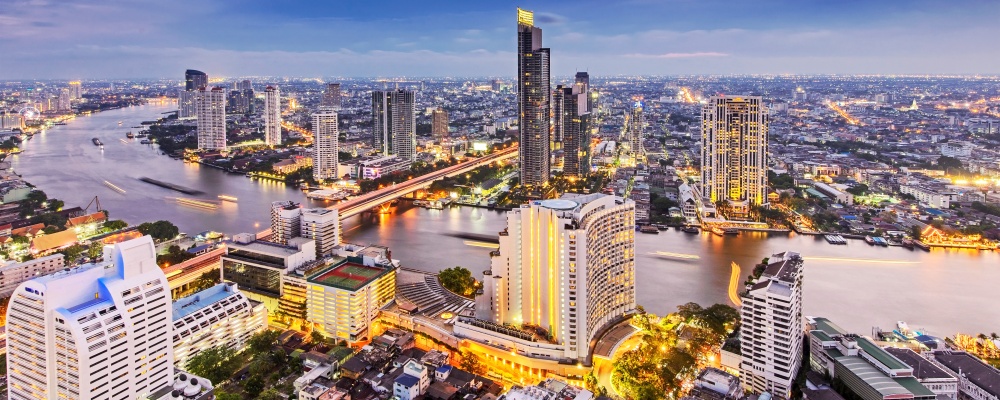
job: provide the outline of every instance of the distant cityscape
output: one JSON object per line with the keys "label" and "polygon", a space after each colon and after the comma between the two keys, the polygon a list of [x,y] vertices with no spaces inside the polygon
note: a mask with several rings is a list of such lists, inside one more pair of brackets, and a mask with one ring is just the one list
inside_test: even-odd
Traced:
{"label": "distant cityscape", "polygon": [[[1,81],[0,91],[0,287],[5,399],[452,399],[961,400],[1000,400],[1000,336],[990,332],[963,332],[959,319],[995,310],[989,289],[1000,232],[1000,76],[616,76],[596,70],[552,77],[550,64],[561,55],[541,40],[546,19],[517,8],[517,76],[454,78],[354,78],[220,77],[194,68],[160,80]],[[810,267],[897,263],[922,271],[948,262],[974,266],[984,279],[956,288],[983,308],[947,315],[925,310],[949,331],[929,331],[898,321],[886,330],[863,309],[851,310],[872,332],[851,332],[826,315],[809,315]],[[751,266],[727,260],[717,291],[727,295],[725,302],[706,304],[663,291],[677,307],[643,303],[637,289],[645,279],[671,272],[644,264],[644,245],[684,241],[690,252],[648,252],[688,268],[709,268],[692,243],[711,243],[711,253],[750,252]],[[930,296],[947,309],[949,300],[930,287],[954,279],[939,271],[935,281],[901,294],[846,292],[860,276],[826,283],[881,310]],[[68,204],[52,194],[64,188],[33,184],[48,177],[23,172],[35,157],[59,164],[65,180],[101,180],[80,196],[91,204]],[[441,257],[443,248],[415,248],[413,236],[458,237],[466,247],[488,250],[488,269],[467,268],[470,260]],[[416,208],[428,211],[403,230],[370,243],[351,240],[350,230],[400,217]],[[758,243],[796,237],[813,238],[838,258],[791,248],[772,253]],[[495,213],[503,229],[484,234],[471,231],[464,209]],[[88,120],[129,110],[141,111],[142,120],[73,131]],[[100,169],[131,170],[137,179],[95,177],[73,165],[82,159]],[[228,219],[267,222],[235,232],[215,225],[212,217],[225,211]],[[440,269],[429,270],[402,255],[429,253]],[[233,181],[252,182],[250,193],[214,192]],[[145,219],[108,206],[109,198],[131,203]],[[155,174],[145,169],[166,162],[181,166],[181,173]],[[124,151],[143,151],[133,163],[103,162]],[[882,247],[899,259],[875,259],[868,252]],[[444,220],[451,232],[437,231],[431,220]],[[182,234],[181,224],[202,233]]]}

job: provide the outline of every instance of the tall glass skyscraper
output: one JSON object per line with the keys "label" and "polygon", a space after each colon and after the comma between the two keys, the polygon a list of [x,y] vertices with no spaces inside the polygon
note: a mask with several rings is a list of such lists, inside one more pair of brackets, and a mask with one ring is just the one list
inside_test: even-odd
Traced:
{"label": "tall glass skyscraper", "polygon": [[372,91],[372,104],[374,143],[374,147],[384,155],[395,155],[402,159],[413,160],[415,156],[416,141],[415,136],[416,131],[415,108],[415,96],[413,91],[398,89],[396,90]]}
{"label": "tall glass skyscraper", "polygon": [[201,71],[191,69],[187,69],[185,73],[185,82],[186,80],[185,89],[187,91],[195,91],[199,89],[208,85],[208,79],[207,74]]}
{"label": "tall glass skyscraper", "polygon": [[550,49],[542,47],[542,30],[533,25],[533,13],[518,8],[518,35],[517,40],[518,62],[518,104],[520,131],[519,166],[521,184],[532,186],[545,184],[550,176],[550,143],[552,135],[550,129],[550,108],[551,96],[550,73]]}

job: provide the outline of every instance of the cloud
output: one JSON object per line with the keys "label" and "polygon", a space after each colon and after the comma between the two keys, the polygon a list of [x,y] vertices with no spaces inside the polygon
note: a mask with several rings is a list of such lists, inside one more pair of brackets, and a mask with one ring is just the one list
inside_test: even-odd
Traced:
{"label": "cloud", "polygon": [[537,24],[545,24],[556,25],[565,23],[568,19],[564,16],[552,13],[546,12],[539,12],[534,14],[534,22]]}
{"label": "cloud", "polygon": [[623,55],[623,57],[634,58],[644,58],[667,59],[701,58],[708,57],[725,57],[730,55],[726,53],[716,52],[689,52],[687,53],[674,53],[652,54],[631,53]]}

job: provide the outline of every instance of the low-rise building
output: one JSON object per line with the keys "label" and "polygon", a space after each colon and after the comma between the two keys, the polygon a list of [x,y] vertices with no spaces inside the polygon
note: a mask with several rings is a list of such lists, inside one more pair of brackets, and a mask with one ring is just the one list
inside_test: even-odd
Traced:
{"label": "low-rise building", "polygon": [[183,368],[189,359],[203,350],[223,346],[236,351],[242,350],[252,335],[265,329],[267,324],[267,311],[262,303],[253,301],[246,297],[234,283],[222,283],[173,302],[173,336],[175,365]]}
{"label": "low-rise building", "polygon": [[943,350],[933,352],[933,360],[959,379],[959,398],[967,400],[1000,400],[1000,370],[992,367],[973,355],[963,352]]}
{"label": "low-rise building", "polygon": [[941,400],[945,397],[952,400],[957,400],[958,396],[958,379],[953,376],[942,368],[934,364],[934,362],[907,348],[897,348],[887,347],[885,350],[908,365],[913,369],[913,376],[922,384],[933,392],[938,395],[938,399]]}
{"label": "low-rise building", "polygon": [[412,400],[425,393],[430,385],[430,375],[426,366],[415,360],[410,359],[403,367],[403,373],[395,379],[393,386],[393,395],[401,400]]}
{"label": "low-rise building", "polygon": [[277,312],[279,299],[282,294],[282,274],[316,260],[315,240],[297,237],[290,238],[287,245],[256,239],[253,234],[242,233],[234,236],[233,242],[228,244],[228,253],[222,256],[222,279],[236,283],[252,299],[263,302],[270,312]]}
{"label": "low-rise building", "polygon": [[9,297],[20,284],[30,279],[56,272],[65,268],[64,256],[58,253],[31,260],[20,262],[9,260],[0,265],[0,298],[5,297]]}

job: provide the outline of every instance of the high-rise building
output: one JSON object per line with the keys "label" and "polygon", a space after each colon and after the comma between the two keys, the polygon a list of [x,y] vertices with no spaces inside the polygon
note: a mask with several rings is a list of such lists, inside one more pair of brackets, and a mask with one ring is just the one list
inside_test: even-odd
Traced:
{"label": "high-rise building", "polygon": [[207,74],[201,71],[191,69],[185,70],[185,91],[196,91],[200,89],[208,86],[208,78]]}
{"label": "high-rise building", "polygon": [[342,106],[341,93],[341,83],[328,83],[324,92],[321,104],[322,106],[331,108],[338,111]]}
{"label": "high-rise building", "polygon": [[372,338],[371,325],[378,315],[380,309],[393,300],[395,296],[395,279],[396,267],[388,260],[380,260],[362,255],[362,257],[339,258],[333,263],[305,269],[298,269],[283,277],[287,288],[296,283],[305,287],[306,308],[307,320],[327,336],[340,340],[346,340],[351,343]]}
{"label": "high-rise building", "polygon": [[271,236],[270,241],[281,244],[287,244],[289,239],[301,236],[301,204],[291,201],[274,201],[271,207]]}
{"label": "high-rise building", "polygon": [[264,119],[264,131],[265,143],[270,146],[281,145],[281,106],[280,91],[277,86],[268,86],[265,88]]}
{"label": "high-rise building", "polygon": [[801,364],[803,341],[802,292],[803,259],[797,252],[782,252],[769,257],[763,273],[750,284],[743,295],[740,309],[742,324],[740,332],[742,359],[740,366],[740,378],[744,387],[755,393],[770,392],[776,399],[788,399],[791,395],[792,386]]}
{"label": "high-rise building", "polygon": [[225,150],[227,145],[226,138],[226,103],[225,90],[220,87],[204,87],[199,89],[195,97],[195,113],[197,117],[198,143],[198,148],[202,150]]}
{"label": "high-rise building", "polygon": [[413,91],[397,89],[396,90],[372,91],[372,103],[374,147],[384,155],[395,155],[403,160],[414,160],[416,143],[415,135],[416,131],[415,118],[415,96]]}
{"label": "high-rise building", "polygon": [[221,346],[237,351],[242,350],[252,335],[265,329],[267,325],[267,311],[262,303],[251,300],[242,292],[235,283],[225,282],[179,299],[173,303],[172,311],[174,363],[180,368],[184,368],[191,357],[204,350]]}
{"label": "high-rise building", "polygon": [[197,117],[197,101],[198,91],[190,91],[182,90],[178,92],[178,119],[191,119]]}
{"label": "high-rise building", "polygon": [[589,125],[590,115],[587,110],[587,93],[582,86],[565,87],[561,85],[556,88],[553,96],[554,122],[556,137],[561,138],[563,147],[563,172],[564,176],[576,178],[584,177],[589,173],[590,161],[590,144]]}
{"label": "high-rise building", "polygon": [[339,138],[338,115],[336,111],[328,110],[322,110],[312,115],[312,125],[314,146],[313,147],[313,170],[314,178],[318,181],[329,179],[339,179],[338,167],[339,165]]}
{"label": "high-rise building", "polygon": [[635,308],[635,202],[618,197],[601,194],[580,195],[567,193],[559,199],[533,201],[507,213],[507,228],[499,236],[499,250],[492,253],[491,270],[484,275],[484,293],[477,298],[477,318],[499,324],[529,324],[546,329],[560,349],[557,358],[578,360],[588,357],[589,344],[599,331]]}
{"label": "high-rise building", "polygon": [[317,256],[320,257],[330,255],[334,247],[340,244],[340,223],[338,210],[334,208],[310,208],[312,209],[302,209],[300,219],[300,231],[301,237],[314,240],[316,245]]}
{"label": "high-rise building", "polygon": [[446,139],[449,135],[449,121],[448,112],[440,107],[432,111],[432,136],[439,141]]}
{"label": "high-rise building", "polygon": [[70,91],[68,88],[64,88],[59,91],[57,107],[58,111],[69,111],[72,109],[71,104],[71,98]]}
{"label": "high-rise building", "polygon": [[745,217],[752,207],[766,205],[767,177],[768,114],[760,96],[742,96],[720,95],[711,97],[702,112],[702,198],[713,203],[728,202],[729,217]]}
{"label": "high-rise building", "polygon": [[290,238],[286,244],[279,244],[272,241],[256,240],[254,234],[241,233],[233,236],[233,241],[227,245],[227,253],[221,257],[222,279],[238,284],[240,289],[251,299],[264,303],[269,312],[274,313],[279,310],[279,300],[283,295],[282,275],[289,271],[315,261],[316,257],[315,241],[300,237]]}
{"label": "high-rise building", "polygon": [[636,101],[632,106],[626,118],[626,138],[631,150],[637,161],[645,154],[643,146],[643,132],[645,124],[644,110],[644,104],[640,101]]}
{"label": "high-rise building", "polygon": [[145,236],[104,248],[106,264],[87,264],[26,281],[11,296],[7,314],[7,360],[8,398],[15,399],[102,399],[143,398],[173,383],[173,348],[171,338],[171,301],[168,281],[156,261],[156,252],[152,239]]}
{"label": "high-rise building", "polygon": [[82,98],[82,90],[80,81],[70,81],[68,85],[71,100],[78,100]]}
{"label": "high-rise building", "polygon": [[577,72],[575,76],[574,87],[576,89],[581,93],[587,94],[587,113],[593,113],[594,106],[593,101],[590,96],[590,91],[591,89],[590,84],[589,73],[585,71]]}
{"label": "high-rise building", "polygon": [[550,82],[550,49],[542,47],[542,30],[533,25],[533,13],[518,8],[518,33],[517,42],[518,64],[518,110],[520,130],[519,159],[520,184],[530,186],[543,185],[550,179],[550,147],[551,143],[550,118],[551,87]]}
{"label": "high-rise building", "polygon": [[254,95],[251,82],[248,80],[234,82],[234,89],[228,93],[228,106],[231,113],[246,114],[251,112],[251,106]]}

